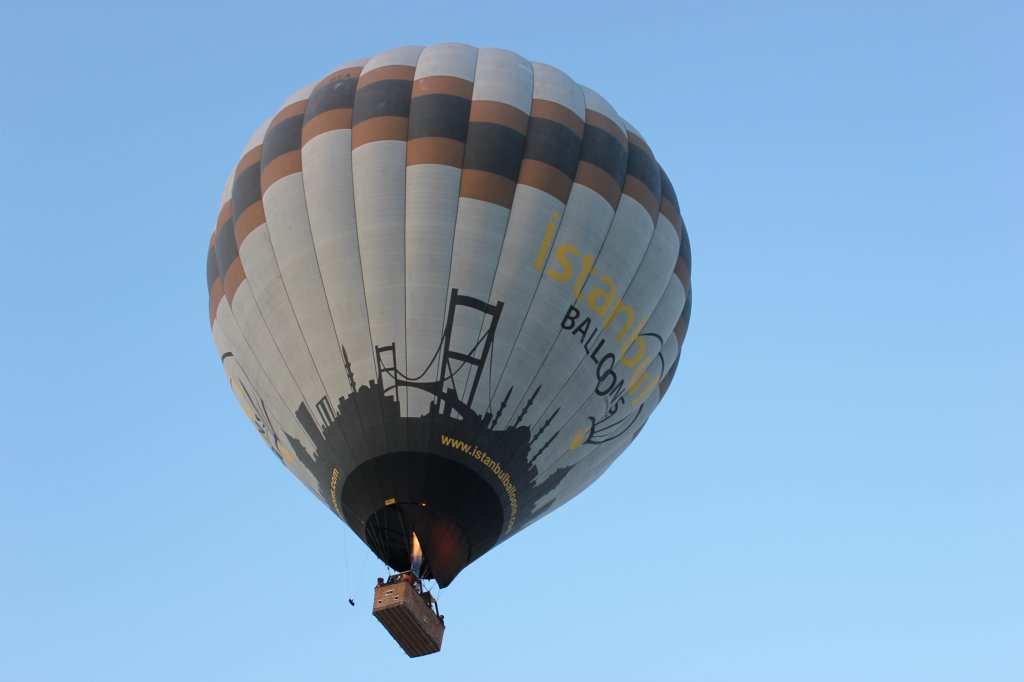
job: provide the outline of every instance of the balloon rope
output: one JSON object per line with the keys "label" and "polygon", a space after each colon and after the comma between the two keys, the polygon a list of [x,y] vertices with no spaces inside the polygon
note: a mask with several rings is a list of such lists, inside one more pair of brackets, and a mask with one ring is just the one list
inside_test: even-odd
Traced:
{"label": "balloon rope", "polygon": [[369,554],[364,553],[364,559],[357,583],[357,590],[361,587],[363,579],[365,576],[365,572],[368,561]]}
{"label": "balloon rope", "polygon": [[342,531],[343,539],[343,553],[345,566],[346,580],[345,588],[349,599],[352,599],[352,584],[350,579],[349,564],[349,557],[347,547],[347,534],[348,530],[347,525],[344,526]]}
{"label": "balloon rope", "polygon": [[411,556],[411,539],[404,525],[404,516],[399,502],[396,506],[400,525],[400,531],[402,535],[403,542],[407,547],[407,551]]}

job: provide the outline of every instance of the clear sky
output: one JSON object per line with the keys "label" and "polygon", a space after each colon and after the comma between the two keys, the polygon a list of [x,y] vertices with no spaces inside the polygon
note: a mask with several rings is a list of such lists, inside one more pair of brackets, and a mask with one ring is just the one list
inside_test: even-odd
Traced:
{"label": "clear sky", "polygon": [[[0,3],[0,228],[4,242],[0,283],[0,425],[0,680],[604,680],[635,679],[756,682],[1021,680],[1024,675],[1024,305],[1024,86],[1024,6],[1019,2],[485,2],[100,4],[11,1]],[[272,456],[238,407],[221,370],[208,325],[205,259],[224,182],[248,136],[289,94],[346,61],[399,45],[444,41],[503,47],[554,65],[600,92],[643,133],[676,187],[692,243],[694,302],[690,331],[673,388],[632,448],[586,493],[472,564],[440,598],[449,624],[441,654],[409,661],[369,613],[371,586],[382,564]]]}

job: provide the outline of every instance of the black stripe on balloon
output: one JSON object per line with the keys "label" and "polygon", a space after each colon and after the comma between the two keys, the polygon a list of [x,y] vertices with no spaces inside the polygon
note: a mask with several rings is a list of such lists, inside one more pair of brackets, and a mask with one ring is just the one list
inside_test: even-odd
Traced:
{"label": "black stripe on balloon", "polygon": [[692,272],[691,253],[690,244],[686,228],[684,223],[681,231],[680,242],[679,257],[686,264],[688,272]]}
{"label": "black stripe on balloon", "polygon": [[585,128],[580,152],[579,161],[592,164],[608,173],[617,183],[621,187],[625,179],[627,159],[627,151],[615,137],[606,131],[596,126],[587,124]]}
{"label": "black stripe on balloon", "polygon": [[469,124],[470,100],[450,94],[427,94],[412,99],[409,112],[409,140],[424,137],[439,137],[452,139],[462,142],[466,141]]}
{"label": "black stripe on balloon", "polygon": [[412,80],[387,79],[375,82],[368,85],[359,90],[353,105],[353,127],[362,122],[376,117],[387,116],[408,117],[410,110],[410,100],[412,89]]}
{"label": "black stripe on balloon", "polygon": [[237,174],[236,175],[232,191],[232,213],[235,220],[250,206],[261,200],[260,171],[260,165],[255,163]]}
{"label": "black stripe on balloon", "polygon": [[649,154],[636,144],[629,143],[628,152],[627,174],[633,176],[647,186],[653,195],[656,201],[660,201],[661,191],[661,174],[660,167]]}
{"label": "black stripe on balloon", "polygon": [[672,185],[667,175],[659,164],[659,168],[661,184],[662,197],[668,199],[670,203],[675,209],[678,214],[680,212],[680,208],[676,194]]}
{"label": "black stripe on balloon", "polygon": [[211,244],[208,251],[207,270],[208,290],[211,291],[214,285],[220,276],[220,269],[216,252],[216,244]]}
{"label": "black stripe on balloon", "polygon": [[570,178],[574,177],[578,164],[578,160],[582,142],[581,138],[568,127],[556,121],[542,118],[530,118],[524,158],[539,161],[554,167]]}
{"label": "black stripe on balloon", "polygon": [[678,352],[675,360],[669,369],[662,378],[661,385],[667,390],[668,385],[670,385],[673,379],[677,369],[680,358],[680,353]]}
{"label": "black stripe on balloon", "polygon": [[470,122],[468,129],[463,167],[467,170],[478,170],[493,173],[517,182],[526,140],[525,135],[505,125],[487,122]]}
{"label": "black stripe on balloon", "polygon": [[301,145],[301,134],[304,117],[302,113],[280,121],[268,130],[263,142],[261,154],[261,168],[265,169],[270,162],[283,154],[300,149]]}
{"label": "black stripe on balloon", "polygon": [[339,109],[349,109],[353,107],[358,77],[335,77],[329,81],[319,84],[310,95],[305,112],[305,119],[309,120],[324,112]]}
{"label": "black stripe on balloon", "polygon": [[229,267],[239,256],[238,249],[235,238],[234,221],[229,218],[223,225],[218,234],[216,242],[216,258],[220,273],[227,274]]}

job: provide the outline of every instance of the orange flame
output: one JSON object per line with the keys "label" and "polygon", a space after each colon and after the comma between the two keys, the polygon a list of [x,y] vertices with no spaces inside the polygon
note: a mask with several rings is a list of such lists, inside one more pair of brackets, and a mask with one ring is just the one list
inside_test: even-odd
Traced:
{"label": "orange flame", "polygon": [[411,559],[413,573],[419,578],[423,559],[422,550],[418,539],[414,531],[412,534],[412,546]]}

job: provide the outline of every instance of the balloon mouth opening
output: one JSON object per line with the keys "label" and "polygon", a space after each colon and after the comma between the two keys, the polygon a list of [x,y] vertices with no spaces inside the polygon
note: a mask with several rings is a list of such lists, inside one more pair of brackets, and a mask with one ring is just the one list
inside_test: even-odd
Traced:
{"label": "balloon mouth opening", "polygon": [[376,510],[366,522],[365,531],[366,542],[378,557],[396,572],[410,572],[424,580],[437,580],[442,587],[446,586],[470,560],[470,544],[465,532],[459,524],[445,515],[434,512],[423,502],[394,502]]}
{"label": "balloon mouth opening", "polygon": [[501,500],[489,481],[464,463],[423,451],[397,451],[376,456],[353,469],[342,486],[339,501],[347,521],[376,556],[397,572],[413,570],[413,532],[422,550],[419,578],[436,580],[441,587],[446,587],[464,567],[497,544],[507,516]]}

